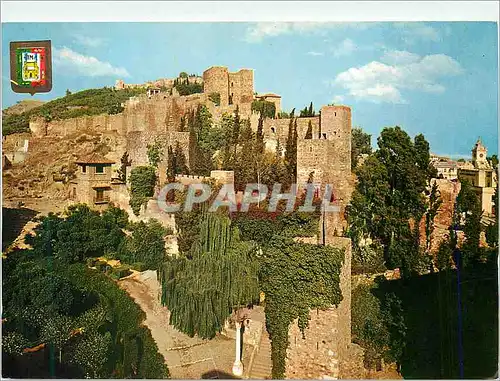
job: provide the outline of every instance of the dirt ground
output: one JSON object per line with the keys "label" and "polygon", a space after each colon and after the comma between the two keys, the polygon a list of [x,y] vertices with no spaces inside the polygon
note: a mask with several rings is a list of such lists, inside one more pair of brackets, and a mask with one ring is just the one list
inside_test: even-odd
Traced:
{"label": "dirt ground", "polygon": [[[191,338],[177,330],[169,324],[169,312],[166,307],[162,307],[159,301],[159,284],[156,279],[156,273],[152,271],[134,274],[119,281],[120,287],[127,291],[130,295],[146,314],[146,319],[144,323],[151,331],[152,335],[158,346],[160,353],[164,356],[173,379],[191,379],[214,378],[224,379],[237,377],[232,376],[232,367],[235,357],[235,341],[220,335],[211,340],[204,340],[197,337]],[[243,366],[247,369],[253,347],[245,345],[243,349]]]}

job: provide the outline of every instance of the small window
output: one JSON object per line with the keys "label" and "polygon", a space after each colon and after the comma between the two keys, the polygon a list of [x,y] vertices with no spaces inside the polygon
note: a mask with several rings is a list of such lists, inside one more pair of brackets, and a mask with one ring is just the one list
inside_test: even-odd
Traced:
{"label": "small window", "polygon": [[82,170],[82,173],[86,173],[86,165],[82,165],[82,169],[81,167]]}
{"label": "small window", "polygon": [[326,133],[324,133],[322,134],[324,139],[327,139],[327,137]]}
{"label": "small window", "polygon": [[95,171],[97,173],[104,173],[104,165],[97,165]]}
{"label": "small window", "polygon": [[234,85],[233,81],[232,83],[231,81],[231,87],[235,86]]}
{"label": "small window", "polygon": [[336,116],[336,112],[334,112],[334,116]]}
{"label": "small window", "polygon": [[100,202],[104,201],[104,190],[102,189],[97,189],[96,192],[95,200],[96,202]]}
{"label": "small window", "polygon": [[312,152],[312,147],[309,147],[309,151]]}
{"label": "small window", "polygon": [[275,128],[273,127],[271,127],[271,130],[274,135],[275,132]]}

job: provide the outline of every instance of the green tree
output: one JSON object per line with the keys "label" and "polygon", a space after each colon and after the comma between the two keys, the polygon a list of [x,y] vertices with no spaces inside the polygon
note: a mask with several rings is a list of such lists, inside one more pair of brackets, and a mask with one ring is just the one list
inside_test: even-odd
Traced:
{"label": "green tree", "polygon": [[481,251],[480,250],[481,216],[482,214],[481,205],[478,197],[469,181],[463,180],[461,183],[461,188],[456,201],[456,211],[462,220],[464,220],[463,229],[465,240],[462,246],[464,265],[468,265],[480,260]]}
{"label": "green tree", "polygon": [[385,128],[378,139],[378,149],[357,172],[358,182],[349,207],[350,234],[355,242],[368,237],[374,240],[383,247],[384,257],[386,264],[389,268],[401,267],[403,276],[408,276],[416,271],[416,260],[419,256],[419,235],[418,226],[426,211],[424,192],[432,174],[429,163],[429,146],[423,136],[419,135],[412,141],[406,132],[399,127]]}
{"label": "green tree", "polygon": [[167,231],[157,220],[151,219],[146,223],[142,221],[135,223],[130,226],[132,233],[127,239],[126,244],[126,253],[122,254],[129,263],[142,263],[146,269],[157,270],[160,268],[165,259],[165,255],[166,255],[164,238],[167,233],[171,233],[171,231]]}
{"label": "green tree", "polygon": [[264,121],[262,115],[259,117],[256,138],[256,153],[257,155],[261,155],[264,151],[265,147],[264,141],[263,124]]}
{"label": "green tree", "polygon": [[371,135],[367,134],[359,127],[352,128],[351,143],[351,169],[356,168],[360,155],[365,154],[369,155],[372,153],[371,140]]}
{"label": "green tree", "polygon": [[498,182],[496,187],[495,192],[493,196],[493,209],[494,213],[495,221],[494,223],[489,225],[486,230],[486,239],[489,246],[494,247],[498,247],[498,236],[499,222],[498,203]]}
{"label": "green tree", "polygon": [[68,89],[66,89],[65,95],[68,96],[72,94],[72,92]]}
{"label": "green tree", "polygon": [[494,154],[487,158],[487,160],[492,163],[491,164],[494,169],[497,169],[499,160],[496,154]]}
{"label": "green tree", "polygon": [[169,145],[167,151],[167,174],[166,172],[167,178],[167,182],[175,182],[176,166],[176,159],[173,151],[172,146]]}
{"label": "green tree", "polygon": [[430,191],[427,191],[428,195],[427,206],[427,210],[425,214],[426,222],[425,228],[426,238],[426,252],[430,253],[432,242],[432,234],[434,230],[434,220],[442,204],[442,200],[440,197],[440,193],[438,187],[437,182],[433,182]]}
{"label": "green tree", "polygon": [[175,173],[178,174],[189,174],[189,169],[187,164],[187,160],[181,146],[179,142],[177,140],[176,144],[175,149],[173,153],[175,158]]}
{"label": "green tree", "polygon": [[157,182],[157,178],[155,168],[151,166],[138,166],[133,169],[130,176],[131,194],[129,203],[135,215],[139,215],[141,206],[146,205],[148,200],[154,195],[154,190]]}
{"label": "green tree", "polygon": [[68,316],[56,314],[50,314],[45,320],[43,326],[41,330],[41,340],[46,343],[50,343],[56,347],[59,353],[59,363],[62,363],[62,354],[63,348],[68,341],[70,340],[72,331],[75,327],[75,321]]}
{"label": "green tree", "polygon": [[92,332],[78,341],[72,354],[72,361],[83,369],[87,378],[101,378],[104,373],[104,367],[108,359],[111,342],[111,336],[109,332],[105,333],[104,335],[97,332]]}
{"label": "green tree", "polygon": [[147,154],[149,162],[151,166],[157,168],[162,159],[162,155],[163,145],[161,141],[155,139],[154,143],[150,144],[147,145]]}
{"label": "green tree", "polygon": [[285,163],[288,172],[288,176],[294,183],[296,175],[297,155],[297,142],[298,138],[297,131],[297,122],[296,118],[291,118],[289,124],[288,137],[287,137],[285,157]]}
{"label": "green tree", "polygon": [[230,220],[226,217],[219,216],[209,213],[203,219],[200,226],[200,234],[193,244],[190,250],[190,257],[169,258],[160,274],[160,280],[162,284],[162,303],[168,307],[170,312],[170,323],[183,332],[191,336],[197,335],[203,338],[213,338],[222,328],[225,321],[233,311],[258,301],[259,294],[258,279],[257,275],[258,265],[254,258],[256,247],[253,243],[240,241],[237,229],[231,226]]}

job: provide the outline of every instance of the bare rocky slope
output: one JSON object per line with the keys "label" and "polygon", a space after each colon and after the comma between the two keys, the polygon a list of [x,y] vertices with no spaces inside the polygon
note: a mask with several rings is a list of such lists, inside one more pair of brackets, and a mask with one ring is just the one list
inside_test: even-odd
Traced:
{"label": "bare rocky slope", "polygon": [[37,138],[30,138],[29,152],[25,160],[21,163],[15,164],[3,170],[3,199],[22,198],[42,198],[63,200],[67,197],[69,181],[74,178],[77,167],[74,163],[76,158],[93,152],[97,152],[104,155],[108,153],[110,148],[106,144],[102,143],[99,135],[94,133],[80,133],[62,138],[51,137]]}

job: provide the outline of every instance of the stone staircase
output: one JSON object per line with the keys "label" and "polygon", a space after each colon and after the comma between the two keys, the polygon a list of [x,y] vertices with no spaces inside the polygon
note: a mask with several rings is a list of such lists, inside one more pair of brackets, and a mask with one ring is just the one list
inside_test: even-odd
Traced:
{"label": "stone staircase", "polygon": [[264,326],[262,334],[259,347],[251,365],[251,367],[248,378],[251,379],[272,379],[271,374],[272,367],[271,354],[271,342],[268,335],[267,331]]}

